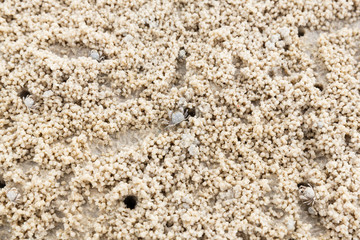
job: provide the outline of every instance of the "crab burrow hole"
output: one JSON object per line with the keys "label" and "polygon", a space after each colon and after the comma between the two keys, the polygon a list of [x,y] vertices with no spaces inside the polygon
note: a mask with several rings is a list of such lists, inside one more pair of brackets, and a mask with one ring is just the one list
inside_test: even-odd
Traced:
{"label": "crab burrow hole", "polygon": [[324,89],[324,87],[321,83],[317,83],[313,85],[315,86],[314,87],[320,90],[321,91],[325,90]]}
{"label": "crab burrow hole", "polygon": [[301,182],[297,184],[298,189],[299,188],[303,186],[307,187],[309,184],[310,183],[305,182]]}
{"label": "crab burrow hole", "polygon": [[304,36],[306,32],[304,27],[300,26],[298,29],[298,37],[303,37]]}
{"label": "crab burrow hole", "polygon": [[187,115],[191,117],[195,117],[196,113],[196,109],[194,108],[185,108],[185,112],[187,112]]}
{"label": "crab burrow hole", "polygon": [[30,95],[32,94],[28,91],[29,90],[24,89],[19,93],[19,97],[22,99],[24,99]]}
{"label": "crab burrow hole", "polygon": [[0,177],[0,189],[3,189],[6,185],[5,181]]}
{"label": "crab burrow hole", "polygon": [[133,195],[129,195],[125,197],[123,201],[126,207],[127,208],[131,209],[135,209],[136,206],[138,201],[137,197]]}

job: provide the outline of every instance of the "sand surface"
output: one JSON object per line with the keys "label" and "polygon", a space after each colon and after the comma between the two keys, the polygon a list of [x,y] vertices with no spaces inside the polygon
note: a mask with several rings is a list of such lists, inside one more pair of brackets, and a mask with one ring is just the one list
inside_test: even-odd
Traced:
{"label": "sand surface", "polygon": [[212,1],[175,1],[51,0],[0,0],[0,239],[227,239],[359,239],[360,227],[360,1],[305,0],[295,1]]}

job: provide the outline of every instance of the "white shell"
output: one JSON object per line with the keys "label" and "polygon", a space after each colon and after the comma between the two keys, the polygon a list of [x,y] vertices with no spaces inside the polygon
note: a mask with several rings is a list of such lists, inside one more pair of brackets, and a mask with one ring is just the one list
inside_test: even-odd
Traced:
{"label": "white shell", "polygon": [[100,55],[96,50],[92,50],[90,53],[90,57],[95,60],[99,61],[100,59]]}
{"label": "white shell", "polygon": [[180,123],[185,120],[185,118],[183,114],[183,113],[178,111],[178,112],[173,113],[171,116],[171,124],[176,125]]}
{"label": "white shell", "polygon": [[28,108],[32,108],[34,105],[35,101],[29,96],[24,99],[24,103]]}
{"label": "white shell", "polygon": [[18,199],[20,194],[19,193],[16,188],[11,188],[6,194],[6,195],[10,201],[14,202]]}

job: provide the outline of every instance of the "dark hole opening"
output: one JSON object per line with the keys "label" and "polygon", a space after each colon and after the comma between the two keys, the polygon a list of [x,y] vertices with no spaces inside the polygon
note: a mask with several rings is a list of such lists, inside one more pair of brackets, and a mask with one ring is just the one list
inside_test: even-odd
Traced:
{"label": "dark hole opening", "polygon": [[4,188],[6,185],[5,181],[2,179],[0,179],[0,189]]}
{"label": "dark hole opening", "polygon": [[124,201],[124,205],[125,204],[127,208],[132,209],[134,209],[135,208],[137,204],[137,200],[136,196],[128,195],[130,196],[125,197]]}
{"label": "dark hole opening", "polygon": [[284,46],[284,50],[287,51],[288,51],[290,47],[291,46],[287,44]]}
{"label": "dark hole opening", "polygon": [[195,117],[196,113],[196,112],[195,108],[187,108],[186,107],[185,112],[187,111],[188,116],[193,117]]}
{"label": "dark hole opening", "polygon": [[68,74],[63,74],[61,77],[61,81],[64,83],[68,81],[66,80],[68,80],[70,76]]}
{"label": "dark hole opening", "polygon": [[314,86],[320,90],[321,91],[323,91],[324,88],[322,84],[315,84]]}
{"label": "dark hole opening", "polygon": [[297,184],[298,189],[299,188],[303,186],[306,187],[310,186],[309,185],[309,183],[305,182],[301,182]]}
{"label": "dark hole opening", "polygon": [[348,145],[351,141],[351,136],[349,134],[345,134],[345,143]]}
{"label": "dark hole opening", "polygon": [[298,30],[298,35],[299,37],[303,37],[305,34],[305,28],[303,27],[299,27]]}
{"label": "dark hole opening", "polygon": [[169,221],[166,223],[166,227],[171,227],[175,224],[174,223],[173,221]]}
{"label": "dark hole opening", "polygon": [[268,73],[268,74],[270,77],[274,77],[275,75],[275,74],[274,70],[270,70]]}
{"label": "dark hole opening", "polygon": [[250,102],[255,106],[259,106],[260,104],[260,100],[254,100]]}
{"label": "dark hole opening", "polygon": [[28,97],[31,93],[29,91],[24,89],[25,90],[22,90],[19,94],[20,98],[24,99],[24,98]]}
{"label": "dark hole opening", "polygon": [[328,200],[328,205],[330,205],[334,204],[336,200],[333,198],[332,198]]}

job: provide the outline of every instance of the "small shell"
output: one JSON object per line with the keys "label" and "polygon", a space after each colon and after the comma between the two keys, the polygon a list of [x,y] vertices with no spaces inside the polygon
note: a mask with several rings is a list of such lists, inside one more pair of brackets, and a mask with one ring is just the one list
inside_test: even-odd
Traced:
{"label": "small shell", "polygon": [[90,53],[90,57],[95,60],[98,61],[100,61],[100,55],[96,50],[92,50]]}
{"label": "small shell", "polygon": [[35,101],[29,96],[24,99],[24,104],[29,108],[33,108],[35,103]]}
{"label": "small shell", "polygon": [[11,188],[6,194],[6,195],[11,202],[16,202],[16,201],[20,196],[20,195],[17,189],[15,188]]}

